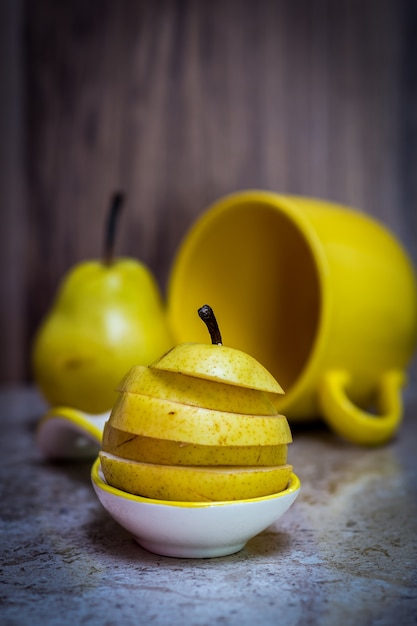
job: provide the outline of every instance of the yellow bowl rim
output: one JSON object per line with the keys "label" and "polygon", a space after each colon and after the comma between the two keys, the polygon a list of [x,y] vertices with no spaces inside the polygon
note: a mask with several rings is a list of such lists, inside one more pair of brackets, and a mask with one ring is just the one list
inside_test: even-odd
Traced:
{"label": "yellow bowl rim", "polygon": [[265,496],[250,499],[226,501],[196,502],[170,501],[153,499],[135,495],[128,493],[111,486],[100,477],[99,470],[101,466],[99,456],[92,465],[91,474],[91,479],[97,488],[114,496],[140,503],[185,508],[206,508],[216,506],[220,506],[252,503],[272,500],[289,495],[298,491],[301,485],[300,480],[296,474],[292,472],[290,476],[290,480],[287,488],[283,491]]}

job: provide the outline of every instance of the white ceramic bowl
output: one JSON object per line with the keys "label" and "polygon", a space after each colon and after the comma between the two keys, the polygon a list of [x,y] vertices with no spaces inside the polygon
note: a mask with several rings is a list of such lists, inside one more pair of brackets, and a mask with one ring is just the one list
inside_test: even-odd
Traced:
{"label": "white ceramic bowl", "polygon": [[99,458],[92,467],[91,476],[94,489],[102,505],[119,524],[131,533],[140,545],[150,551],[160,555],[187,558],[203,558],[223,556],[235,553],[242,549],[249,539],[261,532],[283,515],[295,501],[300,488],[300,481],[296,475],[292,474],[288,488],[281,492],[268,496],[251,499],[227,502],[196,503],[160,501],[132,495],[112,487],[105,481],[101,468]]}

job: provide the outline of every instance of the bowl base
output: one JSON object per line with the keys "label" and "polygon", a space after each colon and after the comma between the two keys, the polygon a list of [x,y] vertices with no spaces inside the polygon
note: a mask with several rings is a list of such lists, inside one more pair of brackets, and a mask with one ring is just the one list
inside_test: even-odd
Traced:
{"label": "bowl base", "polygon": [[163,556],[182,558],[212,558],[226,556],[234,554],[243,549],[247,542],[223,546],[217,546],[213,547],[207,546],[189,546],[158,543],[147,541],[137,537],[135,537],[136,542],[142,547],[151,552]]}

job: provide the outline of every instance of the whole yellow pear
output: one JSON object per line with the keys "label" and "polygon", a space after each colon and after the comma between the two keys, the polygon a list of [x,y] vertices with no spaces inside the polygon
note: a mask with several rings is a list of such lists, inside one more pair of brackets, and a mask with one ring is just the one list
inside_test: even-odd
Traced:
{"label": "whole yellow pear", "polygon": [[[134,364],[147,365],[173,345],[161,296],[156,281],[147,267],[136,259],[123,258],[115,259],[109,250],[112,246],[108,235],[105,258],[83,262],[74,267],[63,279],[51,309],[41,324],[35,336],[32,351],[32,361],[34,378],[46,400],[52,405],[67,405],[92,414],[102,413],[111,409],[117,397],[115,390],[120,380]],[[115,228],[114,210],[119,208],[121,200],[117,195],[112,205],[113,212],[107,229]]]}

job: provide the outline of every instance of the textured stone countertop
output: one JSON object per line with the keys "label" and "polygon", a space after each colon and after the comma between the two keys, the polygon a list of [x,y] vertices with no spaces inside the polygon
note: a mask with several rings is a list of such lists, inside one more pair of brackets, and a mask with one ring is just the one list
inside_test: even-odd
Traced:
{"label": "textured stone countertop", "polygon": [[405,396],[406,415],[398,437],[387,446],[375,449],[360,449],[337,439],[324,426],[292,427],[294,439],[289,456],[302,483],[300,495],[290,510],[277,523],[250,541],[243,550],[232,556],[210,559],[185,560],[158,556],[144,550],[104,511],[94,494],[90,481],[90,461],[53,464],[44,461],[34,445],[34,428],[44,407],[36,392],[27,388],[0,392],[1,434],[1,526],[0,623],[4,626],[27,624],[33,626],[97,624],[105,625],[228,625],[232,626],[275,625],[388,625],[417,623],[417,394],[410,389]]}

